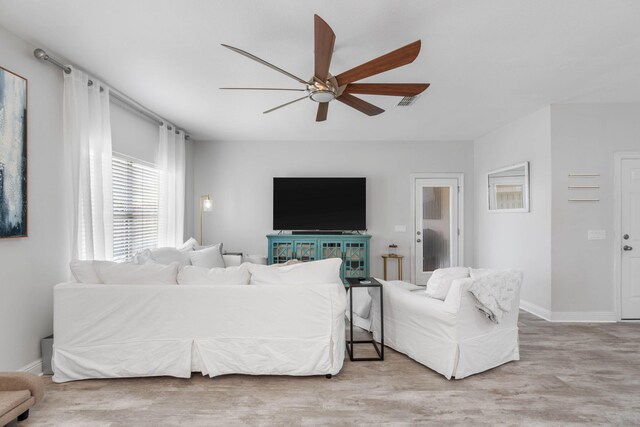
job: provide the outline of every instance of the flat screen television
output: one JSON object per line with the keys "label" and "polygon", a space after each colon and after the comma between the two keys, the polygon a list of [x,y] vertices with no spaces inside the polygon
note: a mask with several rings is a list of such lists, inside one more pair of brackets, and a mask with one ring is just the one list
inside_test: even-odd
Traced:
{"label": "flat screen television", "polygon": [[275,177],[273,183],[273,230],[312,231],[333,231],[366,230],[366,178],[340,178],[336,177],[318,178],[294,177]]}

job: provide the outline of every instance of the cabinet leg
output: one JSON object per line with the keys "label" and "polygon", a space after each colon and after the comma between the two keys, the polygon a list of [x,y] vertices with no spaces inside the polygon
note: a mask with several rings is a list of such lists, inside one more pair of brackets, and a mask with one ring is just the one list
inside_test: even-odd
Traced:
{"label": "cabinet leg", "polygon": [[385,282],[387,279],[387,259],[385,258],[383,258],[383,275]]}
{"label": "cabinet leg", "polygon": [[402,258],[398,258],[398,273],[399,279],[397,280],[402,280],[403,273]]}
{"label": "cabinet leg", "polygon": [[326,376],[324,376],[328,379],[331,379],[332,378],[332,374],[326,374]]}

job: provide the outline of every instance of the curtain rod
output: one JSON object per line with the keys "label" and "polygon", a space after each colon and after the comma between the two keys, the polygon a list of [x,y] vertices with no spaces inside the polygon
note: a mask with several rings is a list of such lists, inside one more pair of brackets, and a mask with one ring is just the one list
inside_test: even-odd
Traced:
{"label": "curtain rod", "polygon": [[[112,97],[142,115],[161,125],[165,124],[165,120],[160,116],[114,88],[110,87],[110,94],[114,96]],[[50,57],[43,49],[38,48],[34,50],[34,55],[38,60],[49,62],[63,70],[66,74],[70,74],[72,70],[69,66],[65,65],[54,58]],[[179,129],[177,126],[175,130],[177,134],[181,130],[185,133],[185,139],[189,140],[191,138],[184,129]],[[88,86],[93,85],[93,81],[89,80]],[[172,130],[172,126],[168,126],[168,130]],[[101,86],[100,91],[104,90]]]}

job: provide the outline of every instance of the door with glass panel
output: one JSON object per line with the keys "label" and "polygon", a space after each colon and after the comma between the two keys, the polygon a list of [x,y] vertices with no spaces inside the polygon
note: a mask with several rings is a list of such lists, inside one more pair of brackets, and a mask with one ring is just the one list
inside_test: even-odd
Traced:
{"label": "door with glass panel", "polygon": [[419,285],[425,285],[434,270],[458,265],[459,261],[459,184],[457,178],[438,179],[432,178],[421,178],[415,180],[415,225],[414,229],[415,261],[415,283]]}

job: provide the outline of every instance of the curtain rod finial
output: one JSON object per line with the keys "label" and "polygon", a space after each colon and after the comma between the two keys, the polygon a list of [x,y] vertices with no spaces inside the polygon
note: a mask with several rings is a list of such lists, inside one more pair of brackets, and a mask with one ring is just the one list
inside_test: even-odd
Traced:
{"label": "curtain rod finial", "polygon": [[49,58],[45,51],[42,49],[38,48],[33,51],[34,55],[37,59],[45,61]]}

